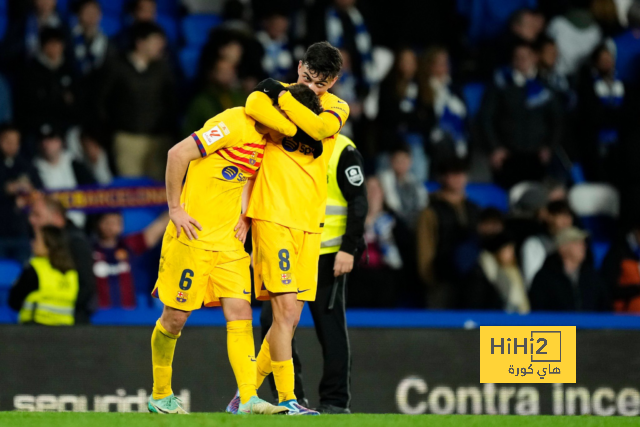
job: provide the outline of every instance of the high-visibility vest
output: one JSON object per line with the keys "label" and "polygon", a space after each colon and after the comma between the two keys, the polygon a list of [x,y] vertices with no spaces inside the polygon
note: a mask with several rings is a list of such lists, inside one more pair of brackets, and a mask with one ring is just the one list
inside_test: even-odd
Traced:
{"label": "high-visibility vest", "polygon": [[48,259],[43,257],[36,257],[31,259],[30,263],[37,275],[39,284],[38,290],[31,292],[25,300],[19,314],[19,323],[34,323],[46,325],[73,325],[75,305],[79,289],[78,275],[76,270],[70,270],[64,273],[52,267]]}
{"label": "high-visibility vest", "polygon": [[348,138],[342,135],[338,135],[333,153],[328,165],[328,195],[327,199],[325,221],[321,241],[321,255],[338,252],[342,242],[342,237],[346,231],[347,213],[347,202],[343,196],[338,184],[337,177],[337,168],[343,150],[348,146],[356,147],[354,143]]}

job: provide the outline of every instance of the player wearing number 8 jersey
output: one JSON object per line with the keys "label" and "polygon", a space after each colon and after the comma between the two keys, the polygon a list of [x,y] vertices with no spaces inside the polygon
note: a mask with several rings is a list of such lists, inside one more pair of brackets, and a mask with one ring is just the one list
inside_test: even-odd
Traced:
{"label": "player wearing number 8 jersey", "polygon": [[[271,299],[274,316],[273,324],[264,341],[258,357],[258,388],[269,373],[273,372],[281,405],[290,408],[289,414],[318,414],[298,405],[294,391],[294,374],[291,349],[291,342],[304,302],[315,300],[322,230],[327,196],[327,172],[336,137],[349,115],[349,105],[327,91],[336,83],[342,64],[340,51],[326,42],[311,45],[298,65],[298,83],[309,86],[317,96],[321,107],[320,111],[313,111],[300,103],[283,90],[286,86],[273,80],[262,81],[247,100],[246,112],[255,119],[289,137],[296,135],[300,129],[320,144],[302,144],[286,137],[281,143],[267,143],[262,169],[256,179],[247,214],[252,220],[255,289],[258,300]],[[273,105],[274,100],[291,121],[285,119]]]}
{"label": "player wearing number 8 jersey", "polygon": [[[287,412],[287,408],[278,408],[258,398],[255,385],[256,375],[255,352],[252,329],[250,259],[243,246],[247,231],[237,219],[245,211],[254,175],[263,162],[265,143],[281,135],[246,115],[245,108],[232,108],[209,120],[202,128],[169,150],[166,180],[170,222],[164,235],[158,278],[153,295],[161,300],[165,307],[152,335],[153,393],[149,400],[149,411],[159,413],[186,413],[171,391],[172,361],[177,339],[190,313],[203,305],[208,306],[222,305],[227,324],[229,357],[238,385],[241,398],[239,413],[255,413],[270,414]],[[315,94],[306,87],[297,85],[289,89],[295,98],[307,105],[316,100]],[[182,183],[186,171],[186,181]]]}

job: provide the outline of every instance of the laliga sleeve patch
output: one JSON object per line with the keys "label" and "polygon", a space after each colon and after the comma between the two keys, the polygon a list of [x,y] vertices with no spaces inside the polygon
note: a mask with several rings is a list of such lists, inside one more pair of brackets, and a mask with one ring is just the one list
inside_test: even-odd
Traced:
{"label": "laliga sleeve patch", "polygon": [[364,176],[360,167],[361,166],[352,166],[344,170],[350,184],[355,186],[359,186],[363,184],[364,180]]}
{"label": "laliga sleeve patch", "polygon": [[212,128],[204,133],[203,135],[207,145],[211,145],[225,136],[219,126],[218,127],[217,125]]}

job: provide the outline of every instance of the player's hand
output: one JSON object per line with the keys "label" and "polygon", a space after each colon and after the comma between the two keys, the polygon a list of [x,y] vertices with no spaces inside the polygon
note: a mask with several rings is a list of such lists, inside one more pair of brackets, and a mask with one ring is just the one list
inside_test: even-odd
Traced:
{"label": "player's hand", "polygon": [[251,219],[246,217],[245,215],[241,215],[237,224],[234,229],[236,233],[235,237],[239,240],[244,244],[246,240],[246,237],[251,225]]}
{"label": "player's hand", "polygon": [[291,138],[296,142],[304,144],[310,147],[312,151],[314,159],[315,159],[321,156],[323,152],[323,145],[322,141],[317,141],[315,140],[299,127],[297,127],[297,131],[295,135]]}
{"label": "player's hand", "polygon": [[338,277],[344,274],[350,273],[352,271],[354,263],[354,256],[346,252],[340,251],[336,254],[334,265],[334,277]]}
{"label": "player's hand", "polygon": [[253,90],[255,92],[257,91],[265,94],[275,101],[279,96],[279,94],[286,88],[282,84],[273,79],[269,78],[260,82]]}
{"label": "player's hand", "polygon": [[182,230],[184,229],[184,231],[189,240],[198,239],[198,236],[195,229],[196,228],[202,232],[202,226],[196,220],[186,213],[184,209],[184,203],[178,207],[169,209],[169,215],[171,220],[175,226],[177,230],[177,237],[179,238]]}

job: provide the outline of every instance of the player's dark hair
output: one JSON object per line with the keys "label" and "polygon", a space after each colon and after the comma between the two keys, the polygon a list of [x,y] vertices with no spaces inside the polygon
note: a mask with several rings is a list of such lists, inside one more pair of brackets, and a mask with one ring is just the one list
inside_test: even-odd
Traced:
{"label": "player's dark hair", "polygon": [[131,49],[134,50],[138,41],[142,41],[147,39],[153,35],[160,35],[165,37],[164,29],[155,23],[151,22],[140,22],[133,25],[130,30],[131,40]]}
{"label": "player's dark hair", "polygon": [[49,225],[43,227],[41,231],[45,245],[48,251],[48,257],[52,267],[64,273],[75,268],[74,262],[70,252],[67,235],[63,229]]}
{"label": "player's dark hair", "polygon": [[294,85],[288,86],[285,90],[291,93],[294,99],[295,99],[316,114],[320,114],[323,110],[323,109],[318,97],[309,87],[303,84],[296,84]]}
{"label": "player's dark hair", "polygon": [[306,51],[302,59],[302,63],[306,65],[313,77],[319,77],[323,79],[331,80],[339,75],[343,64],[342,56],[339,50],[326,41],[313,43]]}
{"label": "player's dark hair", "polygon": [[45,27],[40,31],[39,38],[40,46],[43,46],[52,41],[57,41],[65,43],[66,39],[65,33],[62,29],[51,27]]}
{"label": "player's dark hair", "polygon": [[572,215],[572,211],[569,203],[565,200],[558,200],[547,203],[547,210],[550,215],[562,215],[560,214],[568,215]]}

